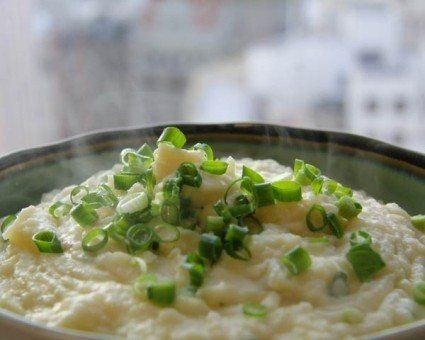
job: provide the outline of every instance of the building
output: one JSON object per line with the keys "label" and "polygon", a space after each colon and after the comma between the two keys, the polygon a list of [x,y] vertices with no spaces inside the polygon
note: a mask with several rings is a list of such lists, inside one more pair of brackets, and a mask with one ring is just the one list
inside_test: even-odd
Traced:
{"label": "building", "polygon": [[421,150],[425,144],[425,125],[423,121],[424,114],[419,87],[414,75],[406,70],[386,70],[373,73],[360,70],[350,75],[346,90],[347,128],[357,133],[395,143],[402,146]]}
{"label": "building", "polygon": [[[222,107],[226,107],[227,95],[220,96],[211,90],[221,84],[222,88],[227,88],[231,85],[232,91],[243,93],[245,98],[239,108],[235,107],[235,102],[229,103],[237,114],[233,117],[229,111],[226,120],[235,120],[243,109],[258,119],[293,125],[333,129],[342,129],[377,138],[421,151],[425,150],[425,125],[420,123],[425,116],[425,87],[422,80],[425,75],[425,50],[418,40],[414,50],[406,49],[404,24],[406,19],[403,3],[398,1],[372,0],[346,1],[322,0],[305,0],[291,3],[287,10],[294,15],[289,21],[294,26],[288,28],[286,35],[264,44],[258,44],[247,49],[241,57],[228,62],[204,67],[193,76],[191,89],[197,89],[187,94],[189,101],[187,116],[191,119],[211,120],[211,117],[221,117],[220,112],[211,110],[203,111],[204,105],[197,105],[196,102],[220,102]],[[234,84],[240,84],[237,91]],[[215,110],[220,108],[215,104]]]}

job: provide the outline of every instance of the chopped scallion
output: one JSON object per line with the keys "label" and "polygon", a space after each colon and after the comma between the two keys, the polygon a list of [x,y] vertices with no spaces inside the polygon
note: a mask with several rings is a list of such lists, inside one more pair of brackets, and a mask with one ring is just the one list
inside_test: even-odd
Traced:
{"label": "chopped scallion", "polygon": [[217,235],[221,235],[223,232],[226,225],[222,216],[207,216],[206,219],[206,224],[205,224],[207,232],[212,232]]}
{"label": "chopped scallion", "polygon": [[333,213],[328,213],[327,216],[328,226],[332,233],[334,235],[339,239],[341,239],[342,238],[344,234],[344,230],[340,221],[340,220],[337,215]]}
{"label": "chopped scallion", "polygon": [[253,182],[257,184],[262,183],[266,182],[265,181],[264,179],[259,173],[252,169],[243,165],[242,172],[242,177],[246,177],[250,178]]}
{"label": "chopped scallion", "polygon": [[252,215],[249,215],[242,218],[243,225],[244,225],[248,228],[249,232],[249,234],[261,234],[259,233],[263,232],[264,228],[261,222],[256,218]]}
{"label": "chopped scallion", "polygon": [[177,203],[170,199],[163,201],[163,203],[161,209],[161,216],[163,221],[170,224],[174,225],[178,225],[180,222],[180,214],[179,210],[178,203]]}
{"label": "chopped scallion", "polygon": [[369,244],[369,246],[372,242],[372,240],[371,235],[364,231],[355,231],[357,232],[353,232],[350,237],[350,243],[353,247],[354,246],[361,244]]}
{"label": "chopped scallion", "polygon": [[274,194],[272,186],[270,183],[260,183],[254,185],[254,189],[257,201],[257,203],[258,207],[262,207],[275,204]]}
{"label": "chopped scallion", "polygon": [[364,243],[358,245],[352,246],[347,255],[347,259],[351,264],[358,279],[362,282],[368,281],[378,272],[386,266],[380,255],[372,249],[370,245]]}
{"label": "chopped scallion", "polygon": [[82,249],[88,252],[95,252],[101,249],[107,244],[108,240],[108,232],[103,229],[97,228],[89,231],[82,241]]}
{"label": "chopped scallion", "polygon": [[164,129],[157,142],[158,144],[163,142],[170,143],[176,147],[177,148],[181,148],[185,145],[186,141],[186,137],[185,136],[181,130],[175,127],[168,127]]}
{"label": "chopped scallion", "polygon": [[197,143],[191,148],[195,150],[203,150],[206,156],[206,160],[213,160],[214,158],[214,154],[213,150],[208,144],[202,143]]}
{"label": "chopped scallion", "polygon": [[348,285],[347,283],[348,277],[346,273],[341,271],[338,271],[334,276],[329,286],[329,295],[333,296],[334,297],[339,297],[344,296],[348,294]]}
{"label": "chopped scallion", "polygon": [[143,251],[148,250],[151,246],[154,240],[155,234],[151,227],[141,224],[136,224],[129,228],[126,234],[129,245],[132,251]]}
{"label": "chopped scallion", "polygon": [[317,204],[313,204],[311,208],[309,210],[306,216],[306,222],[307,226],[310,230],[314,232],[322,230],[327,226],[327,217],[325,209],[321,205]]}
{"label": "chopped scallion", "polygon": [[44,230],[37,233],[32,237],[33,242],[41,253],[63,253],[63,249],[62,248],[61,243],[56,234],[52,231],[48,230]]}
{"label": "chopped scallion", "polygon": [[121,199],[118,204],[116,208],[116,211],[120,214],[129,214],[145,210],[148,206],[149,205],[149,201],[146,193],[144,192],[140,192],[136,193],[128,194]]}
{"label": "chopped scallion", "polygon": [[73,205],[59,201],[57,201],[49,207],[49,214],[55,218],[62,218],[67,215],[68,215]]}
{"label": "chopped scallion", "polygon": [[185,162],[180,165],[178,172],[182,178],[182,184],[198,188],[201,186],[202,182],[202,178],[198,171],[196,167],[193,163]]}
{"label": "chopped scallion", "polygon": [[149,300],[156,304],[160,306],[166,306],[170,305],[174,302],[176,294],[176,287],[174,281],[165,281],[159,282],[151,283],[147,285],[147,296]]}
{"label": "chopped scallion", "polygon": [[199,254],[203,257],[209,260],[212,264],[216,263],[219,259],[221,255],[223,247],[222,244],[221,240],[218,236],[211,234],[202,234],[199,243]]}
{"label": "chopped scallion", "polygon": [[6,216],[3,220],[1,224],[0,230],[1,228],[1,234],[2,234],[6,231],[10,224],[11,224],[16,220],[17,216],[16,214],[13,214]]}
{"label": "chopped scallion", "polygon": [[243,312],[246,316],[257,318],[261,318],[266,316],[267,314],[267,308],[263,304],[252,302],[246,302],[248,303],[244,303],[242,308]]}
{"label": "chopped scallion", "polygon": [[[89,193],[89,191],[88,187],[81,185],[77,185],[79,186],[74,187],[71,192],[70,195],[70,200],[73,205],[78,204],[79,200],[78,199],[79,197],[81,201],[81,198]],[[85,192],[82,194],[80,193]]]}
{"label": "chopped scallion", "polygon": [[204,171],[211,174],[218,175],[222,175],[226,172],[228,167],[228,163],[223,161],[217,160],[206,160],[201,164],[200,168]]}
{"label": "chopped scallion", "polygon": [[300,201],[302,198],[301,185],[295,181],[285,180],[280,180],[272,183],[272,187],[275,199],[282,202],[287,202]]}
{"label": "chopped scallion", "polygon": [[121,172],[114,175],[114,185],[115,189],[122,190],[127,190],[129,189],[136,183],[140,180],[140,174],[125,172]]}
{"label": "chopped scallion", "polygon": [[413,226],[417,229],[421,231],[425,231],[425,215],[419,214],[421,215],[416,215],[411,217],[411,222]]}
{"label": "chopped scallion", "polygon": [[281,263],[285,266],[292,275],[297,275],[308,269],[311,265],[312,261],[307,251],[301,247],[297,246],[288,252],[283,255],[281,259]]}
{"label": "chopped scallion", "polygon": [[357,202],[349,196],[344,195],[338,200],[337,205],[339,209],[338,211],[339,215],[347,219],[351,219],[357,216],[362,210],[362,206]]}
{"label": "chopped scallion", "polygon": [[99,217],[95,210],[89,205],[85,203],[81,203],[73,207],[70,213],[74,220],[80,225],[84,227],[90,226],[91,225],[98,220]]}
{"label": "chopped scallion", "polygon": [[423,281],[415,284],[413,290],[413,298],[415,302],[421,305],[425,305],[425,282]]}

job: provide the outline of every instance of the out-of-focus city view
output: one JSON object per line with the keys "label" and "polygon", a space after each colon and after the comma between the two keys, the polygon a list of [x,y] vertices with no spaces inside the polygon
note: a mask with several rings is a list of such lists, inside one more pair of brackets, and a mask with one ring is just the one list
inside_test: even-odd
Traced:
{"label": "out-of-focus city view", "polygon": [[0,153],[40,144],[96,129],[130,126],[176,121],[216,122],[253,120],[305,127],[348,131],[380,139],[421,152],[425,152],[425,0],[171,0],[0,0]]}

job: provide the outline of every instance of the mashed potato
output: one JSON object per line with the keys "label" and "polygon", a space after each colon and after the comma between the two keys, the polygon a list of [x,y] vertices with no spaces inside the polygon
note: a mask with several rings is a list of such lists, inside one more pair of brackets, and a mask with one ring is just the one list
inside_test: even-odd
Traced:
{"label": "mashed potato", "polygon": [[[106,206],[96,209],[99,219],[89,228],[82,228],[68,213],[62,218],[55,218],[48,212],[52,203],[59,201],[70,204],[71,187],[47,195],[39,205],[24,208],[3,234],[5,241],[0,256],[0,306],[39,324],[118,335],[130,338],[161,339],[241,339],[306,338],[325,339],[364,335],[424,318],[424,308],[412,299],[413,284],[424,280],[425,235],[412,228],[409,215],[395,203],[383,204],[361,192],[354,192],[353,197],[363,208],[357,217],[344,222],[344,236],[339,239],[328,231],[312,232],[306,226],[306,215],[313,204],[320,204],[328,212],[337,213],[336,198],[331,195],[313,193],[309,185],[302,186],[302,200],[294,202],[280,202],[255,209],[255,216],[264,226],[264,232],[248,236],[247,243],[252,256],[248,261],[237,260],[224,252],[216,264],[207,265],[203,284],[195,291],[188,289],[189,272],[182,266],[189,252],[197,251],[201,232],[179,227],[180,237],[175,242],[161,244],[159,249],[130,254],[120,243],[111,238],[105,247],[95,253],[84,252],[81,245],[83,238],[91,228],[105,226],[114,221],[115,208]],[[213,214],[213,205],[221,198],[231,182],[240,177],[243,165],[255,170],[268,181],[292,177],[292,170],[272,160],[229,159],[226,172],[220,176],[201,171],[203,181],[199,188],[184,186],[180,195],[189,198],[199,212],[198,222],[201,229],[206,216]],[[359,229],[371,235],[373,249],[381,256],[386,265],[365,283],[359,280],[346,256],[350,248],[350,235]],[[152,168],[157,179],[153,201],[158,200],[165,180],[173,175],[183,161],[189,161],[198,167],[206,160],[203,151],[177,149],[163,142],[156,151]],[[145,272],[175,281],[176,297],[172,304],[164,307],[154,304],[147,297],[134,294],[133,282]],[[92,191],[102,183],[108,184],[118,199],[147,189],[138,182],[128,190],[115,190],[113,175],[121,170],[122,165],[117,165],[112,170],[99,173],[82,183]],[[282,255],[298,246],[307,251],[311,259],[311,266],[298,275],[292,275],[281,262]],[[42,229],[55,231],[63,249],[62,254],[40,253],[31,237]],[[243,313],[243,305],[248,302],[260,303],[268,313],[263,317],[251,317]],[[342,272],[346,275],[339,288],[335,286],[335,275]]]}

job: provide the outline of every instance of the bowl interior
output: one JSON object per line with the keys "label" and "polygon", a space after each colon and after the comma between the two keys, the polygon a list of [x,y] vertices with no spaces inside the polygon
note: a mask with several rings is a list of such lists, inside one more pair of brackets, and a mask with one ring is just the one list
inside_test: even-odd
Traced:
{"label": "bowl interior", "polygon": [[[370,195],[385,202],[395,202],[412,214],[423,213],[425,197],[425,170],[421,165],[424,161],[424,155],[410,154],[407,160],[393,157],[394,150],[403,156],[410,153],[373,140],[355,136],[263,125],[236,125],[228,124],[220,126],[208,125],[204,126],[190,125],[180,126],[187,135],[189,144],[200,141],[208,142],[214,149],[218,157],[230,155],[236,158],[249,157],[260,159],[272,158],[285,165],[292,166],[294,159],[299,158],[312,163],[321,168],[323,173],[357,190],[364,190]],[[146,141],[153,145],[163,127],[96,133],[54,145],[12,154],[0,160],[0,215],[16,212],[26,206],[37,203],[43,193],[69,185],[79,183],[97,171],[109,168],[119,161],[119,150],[128,147],[138,147]]]}

